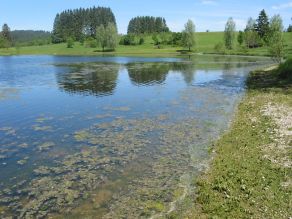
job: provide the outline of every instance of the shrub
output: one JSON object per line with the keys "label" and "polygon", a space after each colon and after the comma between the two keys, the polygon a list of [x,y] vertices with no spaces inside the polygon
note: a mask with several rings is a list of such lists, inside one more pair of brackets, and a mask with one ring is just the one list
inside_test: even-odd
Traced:
{"label": "shrub", "polygon": [[129,35],[125,35],[121,37],[119,44],[122,45],[134,45],[138,44],[136,42],[135,35],[131,34],[127,34]]}
{"label": "shrub", "polygon": [[73,48],[74,44],[74,41],[72,37],[69,37],[67,40],[67,48]]}
{"label": "shrub", "polygon": [[144,44],[145,41],[144,38],[140,38],[139,42],[139,46],[140,45]]}
{"label": "shrub", "polygon": [[282,78],[288,79],[292,80],[292,60],[291,58],[287,60],[284,63],[280,64],[278,71],[279,72],[279,76]]}
{"label": "shrub", "polygon": [[223,42],[220,42],[216,44],[214,48],[215,52],[217,53],[224,54],[225,52],[225,48]]}
{"label": "shrub", "polygon": [[172,33],[171,39],[169,43],[169,44],[176,45],[181,45],[182,43],[182,33],[178,32],[179,33]]}
{"label": "shrub", "polygon": [[96,48],[98,45],[96,39],[92,38],[94,37],[90,37],[86,39],[85,42],[85,47],[90,48]]}

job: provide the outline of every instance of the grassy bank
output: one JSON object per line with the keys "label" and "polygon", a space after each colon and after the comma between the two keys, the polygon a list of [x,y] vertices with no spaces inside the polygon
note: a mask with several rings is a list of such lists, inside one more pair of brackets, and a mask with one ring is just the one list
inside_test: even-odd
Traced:
{"label": "grassy bank", "polygon": [[[180,55],[183,48],[179,47],[175,47],[170,45],[162,45],[160,49],[153,45],[153,41],[150,35],[149,37],[145,37],[145,43],[142,45],[133,46],[129,46],[119,45],[115,52],[110,52],[102,53],[99,48],[87,48],[82,45],[78,42],[76,42],[73,48],[67,48],[67,45],[65,43],[61,44],[53,44],[41,46],[37,46],[23,47],[4,49],[0,49],[0,55],[40,55],[44,54],[49,55],[104,55],[137,56],[173,56]],[[202,32],[196,34],[197,40],[197,45],[194,52],[199,53],[217,53],[214,49],[215,45],[223,41],[223,32]],[[244,50],[238,46],[234,49],[226,52],[226,54],[241,55],[251,55],[264,56],[268,55],[268,48],[266,47]],[[292,57],[292,33],[284,33],[285,43],[285,54]]]}
{"label": "grassy bank", "polygon": [[[215,145],[214,149],[215,153],[209,169],[198,181],[198,186],[197,209],[194,209],[191,218],[288,218],[292,216],[292,173],[291,169],[292,157],[292,77],[292,62],[288,63],[279,70],[256,71],[250,74],[247,84],[247,94],[239,106],[236,116],[230,129]],[[286,75],[290,73],[290,78]]]}

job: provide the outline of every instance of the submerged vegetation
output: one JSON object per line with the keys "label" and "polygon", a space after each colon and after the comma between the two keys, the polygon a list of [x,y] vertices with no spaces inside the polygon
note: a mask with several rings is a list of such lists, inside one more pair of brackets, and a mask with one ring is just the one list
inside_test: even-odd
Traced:
{"label": "submerged vegetation", "polygon": [[[0,217],[32,218],[36,217],[51,218],[150,218],[172,218],[180,215],[188,209],[192,209],[194,203],[195,193],[193,180],[206,165],[208,158],[208,145],[226,129],[231,115],[243,90],[245,75],[249,68],[270,63],[268,58],[242,57],[198,56],[188,60],[175,59],[115,58],[98,58],[98,63],[75,63],[83,57],[54,57],[55,65],[35,65],[36,57],[20,57],[14,56],[13,61],[24,60],[26,72],[15,79],[19,74],[18,67],[9,73],[15,84],[23,89],[28,87],[32,82],[31,77],[36,78],[32,88],[20,93],[21,100],[28,101],[27,107],[13,113],[14,117],[5,116],[10,113],[7,107],[19,105],[19,101],[12,99],[3,99],[0,103],[1,120],[0,135],[1,140],[0,157],[1,178],[0,187]],[[40,57],[40,63],[52,63],[51,57]],[[11,80],[5,76],[3,80],[8,86]],[[50,106],[45,102],[39,102],[39,98],[49,100]],[[84,60],[93,61],[92,56]]]}

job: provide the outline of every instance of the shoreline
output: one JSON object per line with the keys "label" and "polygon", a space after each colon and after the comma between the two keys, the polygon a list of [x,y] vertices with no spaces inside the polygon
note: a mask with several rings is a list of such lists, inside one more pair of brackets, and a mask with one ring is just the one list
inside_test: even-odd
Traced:
{"label": "shoreline", "polygon": [[292,187],[291,179],[292,173],[291,169],[292,119],[292,87],[291,82],[279,79],[277,75],[278,70],[274,67],[250,72],[246,83],[247,85],[246,92],[239,105],[229,128],[210,149],[212,153],[209,167],[204,171],[196,182],[197,191],[197,195],[194,208],[187,214],[191,218],[208,218],[212,217],[225,218],[244,218],[248,217],[263,218],[289,218],[292,212],[288,203],[291,203]]}
{"label": "shoreline", "polygon": [[210,53],[192,53],[188,54],[172,53],[159,53],[155,54],[145,53],[108,53],[88,54],[81,54],[83,53],[77,54],[47,54],[43,53],[45,54],[12,54],[6,55],[0,54],[0,57],[8,57],[29,56],[44,56],[75,57],[135,57],[144,58],[142,57],[149,58],[181,58],[197,56],[219,56],[228,57],[257,58],[272,58],[271,56],[265,55],[258,55],[248,54],[250,55],[242,54],[230,54]]}

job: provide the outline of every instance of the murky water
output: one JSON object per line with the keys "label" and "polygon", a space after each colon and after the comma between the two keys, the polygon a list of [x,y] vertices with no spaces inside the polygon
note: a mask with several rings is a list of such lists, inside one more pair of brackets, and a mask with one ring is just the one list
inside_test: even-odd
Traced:
{"label": "murky water", "polygon": [[259,58],[208,56],[197,56],[190,58],[135,58],[113,57],[68,57],[46,56],[18,56],[14,57],[0,57],[0,217],[13,216],[21,218],[45,217],[62,218],[162,218],[183,210],[184,200],[191,197],[194,191],[193,181],[208,161],[208,150],[210,143],[214,140],[227,128],[236,106],[244,91],[244,80],[250,70],[269,63],[269,59]]}

